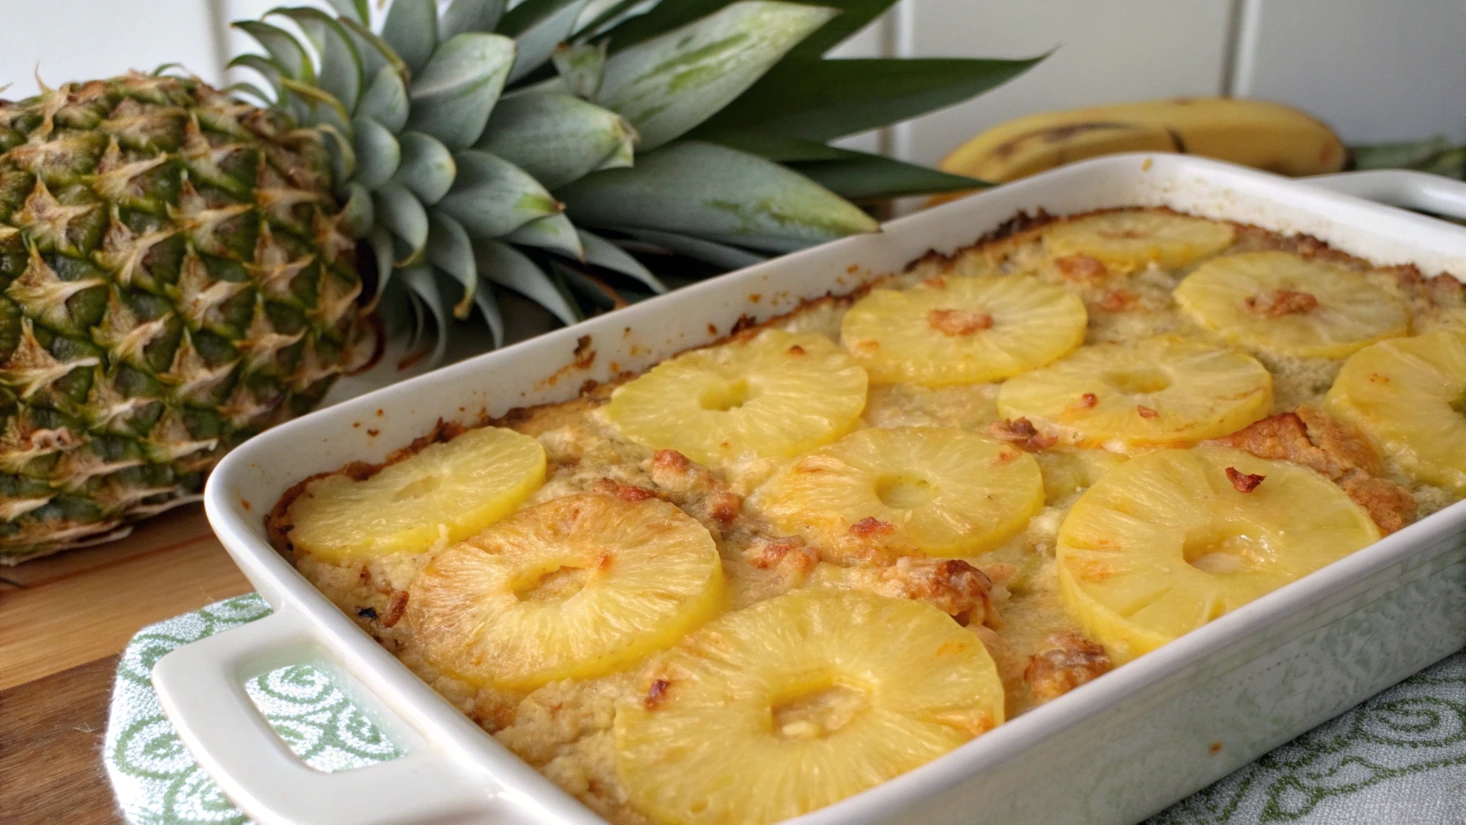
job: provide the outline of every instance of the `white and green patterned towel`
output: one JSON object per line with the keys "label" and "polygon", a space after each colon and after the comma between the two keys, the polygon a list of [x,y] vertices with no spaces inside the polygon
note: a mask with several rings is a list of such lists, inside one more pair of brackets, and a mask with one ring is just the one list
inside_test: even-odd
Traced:
{"label": "white and green patterned towel", "polygon": [[[1465,651],[1388,690],[1358,708],[1314,730],[1156,816],[1146,825],[1235,825],[1257,823],[1312,825],[1466,825],[1466,655]],[[135,825],[182,825],[249,822],[192,759],[163,713],[149,680],[153,664],[172,648],[268,615],[269,608],[256,594],[228,600],[144,629],[128,646],[121,660],[105,744],[105,762],[126,819]],[[305,762],[323,771],[343,770],[393,758],[400,753],[320,670],[297,664],[254,679],[246,688],[267,719]]]}

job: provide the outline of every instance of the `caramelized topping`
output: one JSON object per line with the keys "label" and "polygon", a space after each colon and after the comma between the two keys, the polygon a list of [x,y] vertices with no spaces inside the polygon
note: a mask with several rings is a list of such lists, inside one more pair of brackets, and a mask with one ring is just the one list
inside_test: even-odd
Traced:
{"label": "caramelized topping", "polygon": [[667,680],[661,679],[652,681],[647,694],[643,701],[644,706],[649,710],[653,710],[660,706],[664,700],[670,684]]}
{"label": "caramelized topping", "polygon": [[1241,493],[1249,493],[1254,490],[1265,480],[1265,476],[1257,474],[1250,474],[1242,472],[1233,467],[1226,467],[1225,473],[1229,481],[1236,490]]}
{"label": "caramelized topping", "polygon": [[1396,483],[1376,476],[1382,469],[1381,459],[1366,437],[1350,424],[1306,404],[1294,412],[1275,415],[1258,421],[1238,432],[1213,442],[1245,451],[1264,459],[1281,460],[1307,467],[1335,481],[1356,503],[1365,508],[1383,534],[1388,535],[1415,520],[1416,503],[1410,492]]}
{"label": "caramelized topping", "polygon": [[1274,318],[1306,313],[1318,307],[1319,303],[1316,297],[1309,293],[1285,289],[1278,289],[1271,292],[1250,296],[1245,300],[1248,309],[1265,317]]}
{"label": "caramelized topping", "polygon": [[1099,302],[1100,308],[1110,312],[1125,312],[1133,308],[1138,304],[1140,297],[1134,293],[1124,289],[1109,291]]}
{"label": "caramelized topping", "polygon": [[626,502],[633,503],[654,498],[666,499],[664,496],[653,490],[643,487],[620,483],[610,478],[601,478],[591,485],[592,492],[614,496]]}
{"label": "caramelized topping", "polygon": [[895,531],[894,525],[879,520],[869,515],[854,524],[848,529],[851,535],[863,538],[889,534]]}
{"label": "caramelized topping", "polygon": [[1056,437],[1042,433],[1026,418],[1019,418],[1015,420],[1006,420],[990,425],[988,431],[994,437],[1006,442],[1014,444],[1028,451],[1042,450],[1054,446],[1057,441]]}
{"label": "caramelized topping", "polygon": [[1069,280],[1082,283],[1097,281],[1105,277],[1107,273],[1104,263],[1093,257],[1081,254],[1073,254],[1056,258],[1055,262],[1062,276]]}
{"label": "caramelized topping", "polygon": [[802,538],[795,536],[788,536],[757,543],[743,552],[745,560],[754,567],[761,569],[771,569],[787,563],[798,573],[808,573],[818,563],[818,554],[814,549],[807,546]]}
{"label": "caramelized topping", "polygon": [[1104,648],[1074,633],[1057,633],[1047,638],[1051,647],[1031,657],[1024,671],[1024,678],[1036,702],[1047,702],[1101,675],[1111,669],[1112,663]]}
{"label": "caramelized topping", "polygon": [[966,336],[982,330],[990,329],[994,323],[993,316],[968,310],[956,309],[933,309],[928,314],[928,323],[936,330],[950,336]]}

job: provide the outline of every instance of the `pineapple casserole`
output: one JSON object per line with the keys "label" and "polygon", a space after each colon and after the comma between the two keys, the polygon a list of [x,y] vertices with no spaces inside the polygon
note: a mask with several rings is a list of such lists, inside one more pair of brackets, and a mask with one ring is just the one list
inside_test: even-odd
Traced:
{"label": "pineapple casserole", "polygon": [[362,628],[509,749],[616,825],[772,823],[828,805],[912,769],[1185,633],[1359,549],[1466,494],[1466,305],[1459,281],[1352,259],[1314,240],[1146,208],[1057,220],[1024,218],[950,258],[931,254],[851,295],[827,298],[562,403],[515,411],[472,428],[445,423],[380,466],[355,465],[297,484],[267,519],[275,545]]}

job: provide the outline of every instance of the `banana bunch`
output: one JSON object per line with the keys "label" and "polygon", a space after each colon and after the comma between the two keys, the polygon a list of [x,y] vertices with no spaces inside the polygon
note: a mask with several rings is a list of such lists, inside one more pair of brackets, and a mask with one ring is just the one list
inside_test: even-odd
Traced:
{"label": "banana bunch", "polygon": [[[990,128],[956,149],[942,161],[940,169],[997,183],[1007,182],[1082,159],[1128,151],[1174,152],[1201,155],[1292,176],[1323,174],[1342,170],[1348,152],[1327,125],[1294,108],[1264,101],[1209,97],[1172,99],[1110,105],[1030,115]],[[954,192],[941,200],[962,195]]]}

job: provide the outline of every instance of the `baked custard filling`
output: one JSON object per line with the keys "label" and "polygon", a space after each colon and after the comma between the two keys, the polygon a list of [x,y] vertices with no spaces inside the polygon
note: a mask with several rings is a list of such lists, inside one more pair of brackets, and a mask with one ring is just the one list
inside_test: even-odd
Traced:
{"label": "baked custard filling", "polygon": [[947,258],[931,254],[848,295],[828,298],[561,402],[470,425],[443,424],[378,467],[358,464],[300,482],[267,518],[272,540],[306,577],[382,645],[512,751],[615,825],[771,823],[815,810],[911,770],[1054,698],[1463,497],[1466,485],[1466,289],[1449,274],[1425,278],[1412,266],[1376,266],[1312,240],[1155,209],[1120,209],[1060,220],[1024,220]]}

